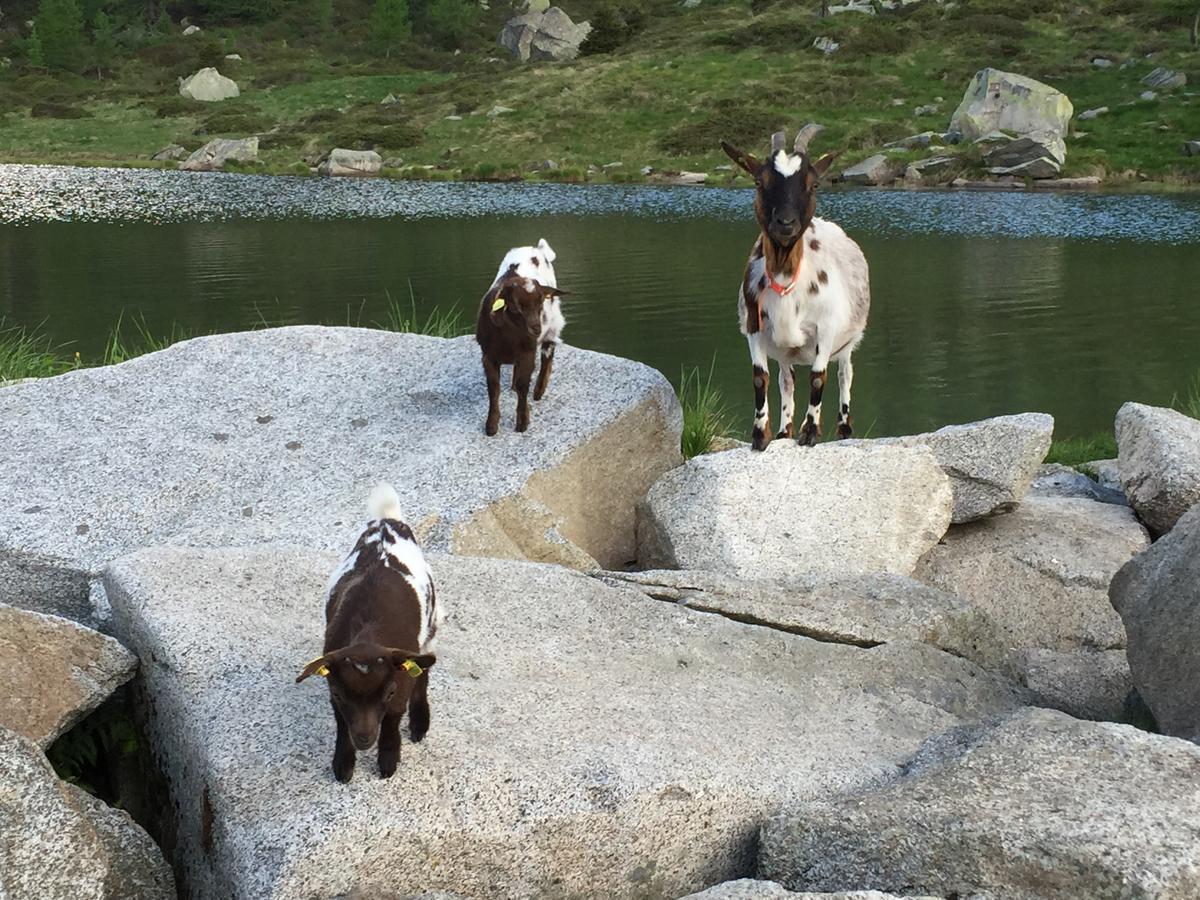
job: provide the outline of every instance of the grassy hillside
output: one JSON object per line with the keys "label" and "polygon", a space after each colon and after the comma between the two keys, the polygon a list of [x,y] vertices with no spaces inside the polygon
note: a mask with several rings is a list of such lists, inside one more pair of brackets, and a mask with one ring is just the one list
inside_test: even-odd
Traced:
{"label": "grassy hillside", "polygon": [[[118,50],[108,65],[80,62],[80,72],[34,69],[21,57],[25,39],[20,4],[7,3],[0,53],[13,63],[0,71],[0,161],[147,164],[150,154],[171,141],[194,149],[213,136],[262,135],[262,169],[301,173],[332,145],[377,149],[386,157],[403,157],[407,176],[638,180],[640,168],[705,171],[728,179],[720,138],[761,147],[770,131],[815,120],[829,127],[818,147],[845,150],[847,162],[865,156],[883,143],[919,131],[945,129],[974,71],[988,65],[1038,78],[1068,93],[1077,111],[1108,105],[1111,113],[1084,123],[1068,141],[1067,175],[1099,174],[1113,181],[1150,179],[1179,184],[1200,184],[1200,157],[1183,157],[1182,143],[1200,137],[1200,68],[1200,54],[1188,39],[1198,0],[960,0],[950,8],[925,0],[896,11],[817,18],[818,0],[708,0],[690,11],[670,0],[651,0],[623,11],[593,0],[562,0],[571,17],[631,26],[602,29],[613,49],[568,63],[512,64],[493,40],[511,10],[503,0],[487,10],[471,7],[470,25],[449,40],[422,33],[388,53],[371,48],[367,2],[338,0],[331,29],[315,33],[303,15],[280,15],[267,22],[211,23],[193,14],[203,33],[184,38],[175,19],[153,30],[127,23],[118,31]],[[176,78],[212,64],[241,84],[243,97],[217,104],[197,104],[177,96]],[[1190,85],[1141,101],[1142,78],[1157,65],[1184,71]],[[830,36],[842,45],[830,58],[810,47],[816,36]],[[917,117],[916,106],[939,105],[938,114]],[[497,103],[515,111],[495,117],[485,115]],[[1096,55],[1115,62],[1109,69],[1092,65]],[[554,160],[557,170],[534,171],[543,160]],[[587,168],[623,164],[589,176]],[[380,105],[389,93],[400,102]]]}

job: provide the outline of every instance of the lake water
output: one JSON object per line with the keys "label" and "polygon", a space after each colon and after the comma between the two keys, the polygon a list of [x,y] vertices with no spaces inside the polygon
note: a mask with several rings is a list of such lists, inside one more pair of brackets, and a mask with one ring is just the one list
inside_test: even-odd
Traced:
{"label": "lake water", "polygon": [[[0,318],[39,329],[88,357],[99,353],[118,315],[142,317],[152,332],[167,334],[175,323],[200,333],[291,323],[372,324],[384,319],[390,297],[426,310],[458,306],[470,321],[506,249],[546,237],[556,250],[571,344],[642,360],[677,382],[682,366],[709,367],[742,426],[752,418],[749,356],[736,325],[736,296],[747,251],[756,234],[749,190],[605,186],[456,184],[275,178],[235,175],[0,166]],[[860,434],[905,433],[1007,412],[1038,410],[1054,414],[1060,435],[1110,430],[1116,408],[1128,398],[1166,405],[1200,367],[1200,198],[1186,195],[829,191],[819,200],[819,214],[839,222],[862,245],[872,269],[873,306],[866,339],[855,357],[855,415]]]}

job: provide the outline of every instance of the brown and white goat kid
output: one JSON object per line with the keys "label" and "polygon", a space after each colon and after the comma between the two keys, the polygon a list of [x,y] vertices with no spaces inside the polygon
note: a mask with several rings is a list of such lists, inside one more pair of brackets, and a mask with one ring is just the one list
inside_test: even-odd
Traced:
{"label": "brown and white goat kid", "polygon": [[410,528],[401,519],[399,500],[393,487],[382,483],[372,493],[368,503],[371,518],[351,552],[333,574],[327,589],[326,624],[323,655],[307,664],[296,680],[300,682],[314,674],[326,676],[337,728],[333,767],[334,776],[343,783],[352,779],[357,751],[366,751],[379,741],[378,766],[381,777],[389,778],[398,766],[401,742],[399,728],[404,713],[408,711],[410,738],[414,743],[423,740],[431,722],[427,692],[430,667],[435,663],[434,643],[442,612],[437,603],[430,570]]}
{"label": "brown and white goat kid", "polygon": [[533,398],[536,402],[544,396],[551,375],[554,353],[566,325],[559,298],[567,293],[558,289],[553,264],[556,254],[543,238],[536,247],[519,247],[509,251],[502,262],[494,282],[482,300],[477,321],[476,338],[482,353],[482,362],[488,388],[489,408],[484,430],[490,436],[495,435],[499,427],[500,412],[499,405],[501,365],[513,365],[512,385],[519,395],[515,431],[524,433],[530,421],[528,392],[539,349],[541,362]]}
{"label": "brown and white goat kid", "polygon": [[739,295],[740,330],[747,336],[753,368],[756,409],[751,448],[762,451],[770,441],[770,420],[767,396],[768,357],[778,361],[781,402],[781,438],[793,437],[794,365],[811,366],[809,406],[798,436],[798,443],[808,447],[820,440],[822,395],[831,358],[838,362],[839,390],[838,439],[852,435],[850,408],[853,373],[851,355],[862,339],[867,323],[870,301],[868,265],[860,248],[838,225],[814,216],[818,183],[837,154],[828,154],[813,162],[806,151],[809,140],[822,127],[809,124],[796,137],[792,153],[786,152],[784,132],[774,134],[770,157],[764,162],[722,141],[722,149],[756,181],[755,213],[761,231],[746,266]]}

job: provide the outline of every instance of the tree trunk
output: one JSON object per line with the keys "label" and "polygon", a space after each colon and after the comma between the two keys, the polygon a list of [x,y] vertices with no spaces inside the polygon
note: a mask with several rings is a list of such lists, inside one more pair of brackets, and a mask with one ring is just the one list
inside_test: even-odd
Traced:
{"label": "tree trunk", "polygon": [[1200,9],[1198,9],[1191,28],[1190,37],[1190,42],[1193,47],[1197,46],[1200,41]]}

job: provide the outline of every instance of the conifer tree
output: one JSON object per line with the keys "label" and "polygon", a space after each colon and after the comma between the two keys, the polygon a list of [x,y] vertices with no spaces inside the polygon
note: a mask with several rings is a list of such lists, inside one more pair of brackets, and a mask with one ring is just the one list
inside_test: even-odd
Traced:
{"label": "conifer tree", "polygon": [[388,57],[395,46],[411,36],[412,29],[407,0],[376,0],[369,21],[372,39],[378,48],[383,49]]}
{"label": "conifer tree", "polygon": [[46,66],[68,68],[78,65],[83,43],[83,19],[81,10],[76,0],[41,0],[35,22]]}

